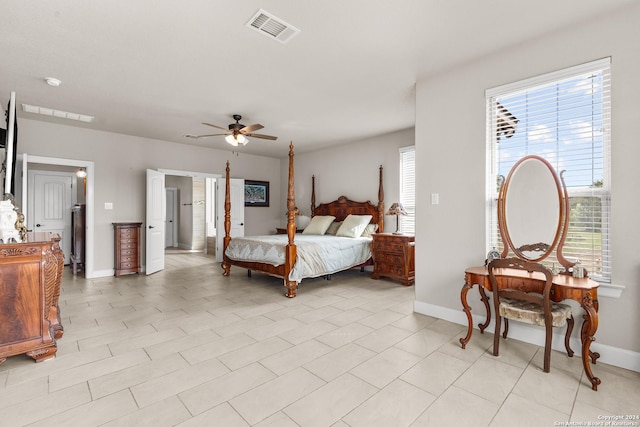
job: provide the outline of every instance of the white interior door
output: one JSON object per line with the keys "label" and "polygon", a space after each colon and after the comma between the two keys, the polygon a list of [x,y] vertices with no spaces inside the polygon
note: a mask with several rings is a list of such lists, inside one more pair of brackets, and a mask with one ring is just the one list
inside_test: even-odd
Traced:
{"label": "white interior door", "polygon": [[71,235],[71,209],[75,202],[77,196],[72,186],[76,178],[73,173],[32,170],[28,170],[29,188],[33,189],[29,192],[30,198],[27,215],[27,229],[35,231],[45,231],[59,234],[61,238],[61,244],[65,259],[64,263],[68,265],[70,261]]}
{"label": "white interior door", "polygon": [[145,270],[147,275],[151,274],[164,269],[165,227],[166,203],[165,199],[166,195],[165,190],[165,174],[161,172],[147,169],[146,215],[146,263]]}
{"label": "white interior door", "polygon": [[[231,205],[230,216],[231,222],[230,237],[239,237],[244,236],[244,179],[232,179],[230,181],[230,199]],[[221,263],[222,259],[224,232],[224,221],[225,183],[225,179],[216,179],[216,213],[217,211],[216,220],[216,260]]]}

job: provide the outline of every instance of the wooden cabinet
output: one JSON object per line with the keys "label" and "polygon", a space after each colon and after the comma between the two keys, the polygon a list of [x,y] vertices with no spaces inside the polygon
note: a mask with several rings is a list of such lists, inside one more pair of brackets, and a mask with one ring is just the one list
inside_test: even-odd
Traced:
{"label": "wooden cabinet", "polygon": [[[276,234],[287,234],[287,229],[285,228],[276,228]],[[303,229],[296,229],[296,233],[302,233],[303,231]]]}
{"label": "wooden cabinet", "polygon": [[71,251],[70,258],[73,274],[77,274],[78,269],[83,269],[85,262],[85,221],[86,217],[85,210],[85,205],[79,205],[74,206],[72,209],[72,230]]}
{"label": "wooden cabinet", "polygon": [[0,244],[0,365],[7,357],[26,353],[37,362],[55,357],[57,350],[56,340],[62,337],[64,331],[61,323],[58,302],[64,263],[64,256],[59,246],[60,238],[49,233],[37,232],[28,234],[24,243]]}
{"label": "wooden cabinet", "polygon": [[415,237],[408,235],[397,235],[389,233],[377,233],[372,235],[372,242],[371,247],[374,264],[374,268],[371,276],[374,280],[383,277],[387,277],[400,280],[402,284],[407,286],[412,285],[415,281]]}
{"label": "wooden cabinet", "polygon": [[139,273],[141,269],[140,256],[140,238],[141,222],[120,222],[113,223],[114,229],[114,258],[115,276],[120,276],[121,274],[134,273]]}

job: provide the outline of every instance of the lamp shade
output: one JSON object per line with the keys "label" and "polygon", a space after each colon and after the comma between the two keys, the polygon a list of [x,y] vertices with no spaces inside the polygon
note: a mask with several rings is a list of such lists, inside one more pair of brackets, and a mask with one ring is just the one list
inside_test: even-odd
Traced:
{"label": "lamp shade", "polygon": [[386,213],[386,215],[392,216],[401,215],[407,215],[407,213],[401,203],[397,202],[394,202],[389,208]]}

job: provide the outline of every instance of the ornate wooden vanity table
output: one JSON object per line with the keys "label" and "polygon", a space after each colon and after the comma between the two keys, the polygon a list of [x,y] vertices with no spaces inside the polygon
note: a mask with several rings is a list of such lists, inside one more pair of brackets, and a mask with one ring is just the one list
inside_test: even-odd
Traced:
{"label": "ornate wooden vanity table", "polygon": [[[585,277],[572,277],[573,263],[563,256],[562,251],[567,232],[569,211],[567,193],[562,176],[558,176],[552,166],[543,158],[536,156],[526,156],[515,164],[508,176],[501,186],[498,198],[498,224],[504,247],[500,256],[505,259],[511,250],[517,258],[538,263],[545,259],[555,251],[556,260],[563,266],[563,271],[553,276],[551,292],[551,299],[556,302],[567,300],[577,301],[585,311],[581,334],[583,368],[595,391],[601,380],[592,374],[591,363],[595,364],[600,355],[589,350],[598,326],[598,300],[597,293],[598,283],[588,278],[585,271]],[[472,336],[473,322],[470,306],[467,301],[467,294],[476,284],[486,311],[486,321],[478,326],[482,334],[491,321],[491,311],[487,291],[492,292],[487,266],[470,267],[465,270],[465,282],[461,292],[461,301],[468,320],[467,335],[459,340],[464,349]],[[544,286],[545,279],[542,273],[503,269],[502,273],[522,287],[536,291]]]}

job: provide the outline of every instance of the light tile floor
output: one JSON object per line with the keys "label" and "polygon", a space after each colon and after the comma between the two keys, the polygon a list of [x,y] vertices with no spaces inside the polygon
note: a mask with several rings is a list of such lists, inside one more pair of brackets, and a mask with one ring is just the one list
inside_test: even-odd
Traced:
{"label": "light tile floor", "polygon": [[142,426],[391,426],[556,426],[572,420],[576,426],[598,421],[601,416],[640,414],[640,374],[600,363],[593,370],[603,380],[598,392],[592,391],[583,373],[581,360],[554,351],[551,374],[542,373],[542,348],[513,340],[502,341],[500,358],[491,355],[492,335],[475,333],[466,350],[460,349],[459,338],[464,335],[464,326],[413,313],[414,289],[386,280],[375,281],[357,270],[341,273],[329,280],[304,280],[295,299],[285,299],[280,280],[257,273],[249,280],[245,271],[234,268],[231,277],[223,277],[219,266],[209,255],[171,253],[166,256],[166,270],[150,276],[136,275],[86,280],[65,271],[60,302],[65,330],[56,359],[38,364],[25,356],[13,356],[0,366],[0,426]]}

